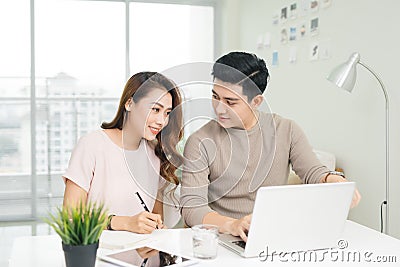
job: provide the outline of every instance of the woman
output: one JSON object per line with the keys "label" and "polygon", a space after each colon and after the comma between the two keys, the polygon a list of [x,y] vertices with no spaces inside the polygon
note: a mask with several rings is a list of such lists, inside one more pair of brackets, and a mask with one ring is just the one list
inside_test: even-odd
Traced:
{"label": "woman", "polygon": [[[81,201],[85,203],[89,200],[104,203],[110,215],[107,228],[114,230],[124,230],[139,233],[151,233],[154,229],[163,227],[162,220],[163,211],[162,192],[167,185],[167,181],[176,185],[180,182],[174,172],[181,163],[181,158],[176,149],[176,145],[182,137],[183,133],[182,123],[181,98],[178,88],[173,82],[161,74],[153,72],[142,72],[134,75],[127,82],[121,98],[116,116],[111,122],[101,124],[103,129],[90,133],[80,139],[72,154],[67,171],[63,177],[66,185],[64,196],[64,206],[74,206]],[[151,212],[145,212],[136,192],[140,194],[145,204]]]}

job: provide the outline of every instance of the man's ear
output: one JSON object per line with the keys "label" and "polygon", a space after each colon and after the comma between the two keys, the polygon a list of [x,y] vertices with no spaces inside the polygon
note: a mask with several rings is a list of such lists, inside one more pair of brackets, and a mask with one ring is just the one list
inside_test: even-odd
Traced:
{"label": "man's ear", "polygon": [[133,104],[132,98],[128,98],[130,99],[125,103],[125,110],[127,111],[131,111],[131,108]]}
{"label": "man's ear", "polygon": [[254,108],[258,108],[261,104],[263,102],[264,98],[262,95],[256,95],[251,101],[250,105]]}

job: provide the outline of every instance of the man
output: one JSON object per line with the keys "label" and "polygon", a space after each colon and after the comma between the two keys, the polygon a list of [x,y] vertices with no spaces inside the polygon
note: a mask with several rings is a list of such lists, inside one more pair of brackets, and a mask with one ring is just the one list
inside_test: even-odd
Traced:
{"label": "man", "polygon": [[[266,88],[269,75],[265,62],[253,54],[241,52],[232,52],[218,59],[213,67],[214,86],[212,90],[214,111],[217,117],[217,121],[211,121],[190,136],[186,143],[184,153],[185,160],[182,172],[182,186],[181,195],[182,215],[187,225],[192,226],[196,224],[213,224],[219,226],[220,232],[239,236],[246,241],[256,194],[258,188],[263,186],[286,185],[291,164],[293,169],[300,177],[304,183],[343,182],[347,181],[341,173],[333,172],[319,162],[300,127],[292,121],[268,112],[263,112],[258,109],[265,102],[262,95]],[[360,199],[360,194],[356,191],[353,198],[352,206],[357,205]]]}

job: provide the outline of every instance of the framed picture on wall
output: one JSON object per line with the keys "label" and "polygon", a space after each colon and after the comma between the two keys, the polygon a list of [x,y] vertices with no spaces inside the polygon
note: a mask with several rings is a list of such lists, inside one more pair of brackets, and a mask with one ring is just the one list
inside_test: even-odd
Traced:
{"label": "framed picture on wall", "polygon": [[289,40],[291,41],[295,41],[297,37],[297,30],[295,26],[291,27],[290,26],[290,31]]}
{"label": "framed picture on wall", "polygon": [[279,24],[279,20],[280,14],[279,10],[275,10],[272,15],[272,25],[277,25]]}
{"label": "framed picture on wall", "polygon": [[266,32],[264,36],[264,44],[263,42],[264,47],[269,48],[271,47],[271,34],[270,32]]}
{"label": "framed picture on wall", "polygon": [[322,8],[327,8],[331,6],[332,0],[321,0],[321,4]]}
{"label": "framed picture on wall", "polygon": [[293,19],[297,18],[298,9],[297,8],[297,3],[295,2],[291,4],[290,7],[290,18]]}
{"label": "framed picture on wall", "polygon": [[310,5],[310,0],[299,0],[298,5],[299,16],[303,17],[307,15],[308,15],[308,13]]}
{"label": "framed picture on wall", "polygon": [[281,10],[281,12],[280,19],[281,23],[285,23],[287,19],[288,12],[288,8],[287,7],[283,7]]}
{"label": "framed picture on wall", "polygon": [[272,66],[278,66],[279,62],[279,55],[278,51],[273,51],[272,56]]}
{"label": "framed picture on wall", "polygon": [[304,38],[306,35],[307,29],[306,22],[302,21],[304,22],[301,22],[298,28],[299,30],[299,36],[300,38]]}
{"label": "framed picture on wall", "polygon": [[322,60],[329,59],[331,56],[331,41],[329,40],[322,40],[324,41],[320,41],[319,48],[319,58]]}
{"label": "framed picture on wall", "polygon": [[293,46],[291,48],[290,46],[289,55],[289,63],[293,63],[292,64],[296,62],[297,60],[297,47]]}
{"label": "framed picture on wall", "polygon": [[257,49],[262,49],[263,47],[264,42],[263,37],[262,33],[261,35],[260,33],[257,38],[257,42],[256,43]]}
{"label": "framed picture on wall", "polygon": [[309,53],[309,59],[310,61],[314,61],[318,60],[319,56],[319,43],[317,42],[313,42],[312,44],[311,42]]}
{"label": "framed picture on wall", "polygon": [[319,8],[319,4],[318,0],[311,0],[310,3],[310,11],[313,12],[317,12]]}
{"label": "framed picture on wall", "polygon": [[319,32],[319,18],[317,17],[312,19],[311,18],[310,25],[310,34],[313,36],[317,35]]}
{"label": "framed picture on wall", "polygon": [[281,44],[286,44],[288,41],[288,33],[286,28],[282,28],[281,31],[281,36],[280,40]]}

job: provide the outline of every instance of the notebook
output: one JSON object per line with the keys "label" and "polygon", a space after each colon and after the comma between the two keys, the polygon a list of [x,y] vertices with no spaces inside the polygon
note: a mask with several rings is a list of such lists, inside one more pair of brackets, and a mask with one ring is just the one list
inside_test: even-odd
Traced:
{"label": "notebook", "polygon": [[220,244],[244,257],[256,257],[268,247],[268,251],[287,252],[325,249],[337,247],[339,239],[346,221],[355,187],[355,182],[343,182],[341,183],[328,183],[261,187],[257,192],[247,243],[241,240],[241,238],[226,234],[220,235]]}

